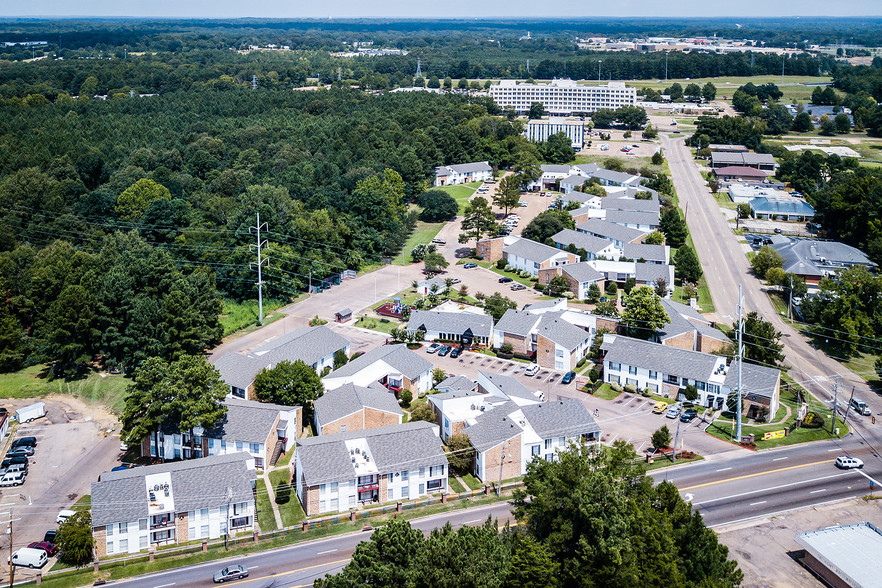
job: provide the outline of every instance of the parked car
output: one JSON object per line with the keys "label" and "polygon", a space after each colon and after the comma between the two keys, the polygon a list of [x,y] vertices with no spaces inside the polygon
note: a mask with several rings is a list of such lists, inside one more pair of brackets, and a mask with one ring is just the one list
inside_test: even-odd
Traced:
{"label": "parked car", "polygon": [[56,539],[57,534],[57,530],[48,530],[44,535],[43,541],[48,542],[54,544]]}
{"label": "parked car", "polygon": [[572,382],[576,375],[574,371],[570,371],[565,374],[561,380],[562,385],[563,384],[568,384]]}
{"label": "parked car", "polygon": [[28,548],[20,549],[11,555],[8,562],[12,565],[33,568],[41,568],[48,562],[48,556],[45,550]]}
{"label": "parked car", "polygon": [[25,483],[25,472],[8,472],[0,476],[0,487],[15,486],[19,486]]}
{"label": "parked car", "polygon": [[527,207],[528,205],[529,204],[525,201],[521,200],[520,202],[519,200],[519,207]]}
{"label": "parked car", "polygon": [[868,405],[863,401],[853,398],[850,404],[852,409],[858,412],[860,415],[867,416],[871,415],[871,411]]}
{"label": "parked car", "polygon": [[663,401],[658,401],[653,405],[652,410],[652,414],[661,414],[666,411],[668,407],[668,403]]}
{"label": "parked car", "polygon": [[213,577],[213,581],[216,583],[220,583],[229,580],[239,579],[248,577],[249,573],[248,568],[243,565],[233,565],[224,568],[216,572]]}
{"label": "parked car", "polygon": [[435,244],[444,245],[446,244],[446,240],[441,238],[436,238],[431,239],[431,243]]}
{"label": "parked car", "polygon": [[449,345],[443,345],[438,351],[438,356],[445,356],[451,351],[452,347]]}
{"label": "parked car", "polygon": [[34,453],[34,448],[27,446],[21,446],[10,449],[7,453],[7,457],[20,456],[32,456]]}
{"label": "parked car", "polygon": [[466,269],[472,269],[477,267],[477,264],[475,263],[470,263],[472,262],[464,264],[463,268]]}
{"label": "parked car", "polygon": [[450,354],[450,358],[458,358],[461,353],[461,347],[455,347],[451,350]]}
{"label": "parked car", "polygon": [[11,445],[12,448],[23,447],[35,447],[37,443],[36,437],[28,436],[30,437],[22,437],[15,440],[13,442]]}
{"label": "parked car", "polygon": [[681,411],[681,406],[677,405],[669,407],[666,413],[666,417],[672,419],[677,418]]}
{"label": "parked car", "polygon": [[691,408],[684,411],[680,417],[680,422],[689,422],[694,419],[697,415],[697,409]]}
{"label": "parked car", "polygon": [[44,550],[49,557],[55,556],[58,552],[58,548],[50,542],[43,541],[41,542],[34,542],[30,543],[27,547],[33,549],[40,549]]}
{"label": "parked car", "polygon": [[24,476],[27,476],[28,471],[28,467],[24,464],[11,464],[0,470],[0,474],[13,473],[22,472]]}
{"label": "parked car", "polygon": [[539,372],[540,368],[537,363],[531,363],[525,370],[525,374],[529,376],[533,376],[537,374]]}
{"label": "parked car", "polygon": [[778,227],[777,226],[774,230],[774,231],[776,234],[780,234],[782,233],[782,229]]}
{"label": "parked car", "polygon": [[2,464],[0,464],[0,467],[5,468],[13,464],[24,464],[27,468],[28,462],[27,457],[23,456],[12,456],[3,460]]}
{"label": "parked car", "polygon": [[431,354],[437,352],[442,346],[441,344],[437,343],[433,343],[427,348],[426,352]]}
{"label": "parked car", "polygon": [[60,525],[67,521],[71,517],[77,512],[69,509],[62,509],[58,514],[56,519],[56,523]]}
{"label": "parked car", "polygon": [[513,281],[514,280],[510,277],[502,277],[497,281],[500,283],[509,283]]}
{"label": "parked car", "polygon": [[518,283],[513,283],[510,290],[517,291],[526,289],[526,286],[522,284]]}
{"label": "parked car", "polygon": [[837,468],[844,469],[859,469],[863,468],[863,464],[862,460],[848,456],[839,456],[836,460],[835,464]]}

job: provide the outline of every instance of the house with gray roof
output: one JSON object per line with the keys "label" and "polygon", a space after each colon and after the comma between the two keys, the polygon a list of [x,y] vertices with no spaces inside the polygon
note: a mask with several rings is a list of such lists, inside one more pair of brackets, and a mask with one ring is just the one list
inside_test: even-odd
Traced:
{"label": "house with gray roof", "polygon": [[661,303],[670,319],[668,323],[656,331],[655,338],[664,345],[708,353],[714,353],[731,345],[731,341],[727,335],[712,326],[711,322],[691,307],[668,299],[662,299]]}
{"label": "house with gray roof", "polygon": [[[768,420],[776,415],[779,407],[780,393],[780,370],[768,367],[744,362],[741,372],[742,400],[742,411],[750,418],[755,418],[761,421]],[[738,366],[739,362],[736,358],[729,366],[725,381],[725,387],[733,391],[738,392]]]}
{"label": "house with gray roof", "polygon": [[585,357],[590,348],[593,337],[590,332],[569,322],[562,317],[552,313],[543,314],[537,330],[536,347],[536,357],[535,361],[540,367],[563,371],[573,370],[579,360]]}
{"label": "house with gray roof", "polygon": [[441,295],[447,290],[446,278],[440,276],[436,276],[429,279],[421,281],[417,284],[417,293],[423,296],[426,296],[433,293]]}
{"label": "house with gray roof", "polygon": [[256,477],[254,459],[245,452],[207,457],[199,460],[181,461],[103,473],[98,482],[91,483],[91,510],[92,530],[97,558],[118,554],[136,554],[155,547],[193,541],[217,539],[230,533],[249,532],[257,530],[254,492]]}
{"label": "house with gray roof", "polygon": [[424,420],[357,431],[351,431],[302,439],[297,442],[295,477],[294,484],[297,495],[307,516],[345,512],[365,505],[410,500],[437,493],[447,493],[448,462],[442,447],[437,426]]}
{"label": "house with gray roof", "polygon": [[544,393],[540,390],[532,391],[514,377],[490,372],[478,371],[477,388],[479,392],[493,396],[506,401],[511,401],[520,406],[535,403],[542,401],[544,397]]}
{"label": "house with gray roof", "polygon": [[326,391],[314,402],[314,418],[316,434],[321,435],[363,430],[402,423],[403,413],[395,396],[377,381],[365,388],[351,383]]}
{"label": "house with gray roof", "polygon": [[367,352],[328,374],[322,380],[326,390],[333,389],[348,383],[352,383],[366,388],[377,381],[396,394],[403,389],[408,389],[415,395],[428,391],[431,387],[432,381],[431,377],[432,363],[410,350],[404,345],[383,345]]}
{"label": "house with gray roof", "polygon": [[591,177],[597,179],[602,186],[639,186],[642,180],[641,176],[636,176],[622,172],[602,168],[598,168],[595,172],[591,174]]}
{"label": "house with gray roof", "polygon": [[859,265],[870,269],[875,268],[876,264],[869,260],[865,254],[858,249],[840,242],[809,239],[788,239],[781,243],[773,243],[772,247],[784,258],[783,269],[788,273],[792,273],[801,277],[809,284],[817,285],[822,278],[833,276],[837,271]]}
{"label": "house with gray roof", "polygon": [[446,378],[435,386],[435,390],[441,393],[458,392],[468,392],[476,390],[476,383],[471,379],[461,375],[453,375]]}
{"label": "house with gray roof", "polygon": [[525,405],[507,402],[481,414],[475,418],[476,423],[464,429],[475,452],[474,474],[486,484],[525,475],[528,463],[535,459],[553,461],[557,453],[565,450],[574,443],[598,444],[602,431],[580,400],[574,399],[561,400]]}
{"label": "house with gray roof", "polygon": [[461,184],[477,181],[486,181],[492,179],[492,168],[488,161],[441,166],[435,168],[435,177],[434,186],[438,187],[443,186]]}
{"label": "house with gray roof", "polygon": [[647,233],[657,230],[659,226],[659,215],[655,212],[646,212],[615,209],[606,209],[605,221]]}
{"label": "house with gray roof", "polygon": [[541,269],[560,266],[581,261],[578,255],[524,238],[520,238],[511,244],[504,246],[502,250],[503,256],[507,263],[519,271],[526,271],[533,275],[537,275]]}
{"label": "house with gray roof", "polygon": [[427,310],[412,310],[406,329],[408,333],[421,331],[425,333],[424,340],[431,341],[452,341],[461,342],[465,345],[477,344],[486,346],[490,344],[493,332],[493,319],[490,315],[467,312],[442,312]]}
{"label": "house with gray roof", "polygon": [[577,226],[576,230],[583,233],[607,240],[613,243],[618,249],[622,249],[626,243],[641,243],[647,232],[614,223],[598,218],[592,218]]}
{"label": "house with gray roof", "polygon": [[552,240],[559,249],[566,249],[569,245],[573,245],[577,250],[583,250],[586,254],[584,258],[580,257],[582,262],[599,257],[617,258],[620,252],[613,243],[608,240],[571,229],[564,229],[551,237]]}
{"label": "house with gray roof", "polygon": [[274,465],[280,456],[293,448],[294,441],[302,431],[302,407],[281,405],[241,399],[229,394],[224,401],[226,412],[224,416],[214,427],[207,429],[196,427],[191,431],[180,431],[176,427],[166,426],[144,438],[141,443],[141,455],[171,460],[176,459],[192,459],[245,452],[251,455],[258,469],[263,469],[268,465]]}
{"label": "house with gray roof", "polygon": [[583,300],[587,298],[589,289],[594,283],[603,291],[604,275],[592,267],[589,262],[581,262],[539,271],[539,284],[548,285],[556,276],[563,276],[566,280],[568,284],[568,290],[573,293],[574,297],[578,300]]}
{"label": "house with gray roof", "polygon": [[710,165],[711,169],[723,168],[732,166],[747,167],[772,172],[774,172],[778,165],[775,161],[773,155],[747,152],[726,152],[712,151]]}
{"label": "house with gray roof", "polygon": [[674,288],[674,266],[654,263],[646,263],[631,261],[615,261],[597,259],[587,262],[590,266],[603,275],[605,280],[622,283],[631,278],[635,279],[637,285],[655,287],[659,279],[664,279],[666,284],[667,296],[672,295]]}
{"label": "house with gray roof", "polygon": [[666,245],[658,245],[639,243],[627,243],[622,250],[622,256],[637,261],[642,259],[646,263],[659,264],[666,265],[670,264],[670,247]]}
{"label": "house with gray roof", "polygon": [[[599,207],[605,210],[623,210],[637,212],[646,212],[660,214],[660,205],[657,192],[653,190],[643,187],[626,187],[620,192],[615,192],[600,200]],[[636,194],[642,192],[647,192],[651,194],[653,198],[647,200],[635,198]]]}
{"label": "house with gray roof", "polygon": [[[677,400],[684,400],[683,392],[688,385],[696,386],[699,396],[696,404],[721,410],[730,393],[737,390],[737,361],[728,367],[724,357],[617,335],[606,335],[602,348],[604,352],[604,382],[635,386],[639,390],[649,389],[651,392]],[[742,371],[742,398],[752,395],[753,400],[745,401],[744,410],[760,411],[764,405],[768,414],[774,415],[778,408],[780,372],[776,369],[744,364]]]}
{"label": "house with gray roof", "polygon": [[558,182],[572,175],[573,173],[571,166],[567,165],[549,164],[542,164],[540,166],[541,176],[527,186],[527,190],[531,191],[535,191],[553,189]]}
{"label": "house with gray roof", "polygon": [[209,359],[219,371],[224,382],[230,386],[232,395],[246,399],[254,398],[253,384],[256,376],[262,369],[271,369],[282,361],[296,362],[300,360],[320,373],[327,366],[333,367],[335,353],[341,351],[348,356],[350,351],[350,341],[323,325],[297,329],[283,336],[268,342],[244,353],[227,353],[216,358],[211,356]]}

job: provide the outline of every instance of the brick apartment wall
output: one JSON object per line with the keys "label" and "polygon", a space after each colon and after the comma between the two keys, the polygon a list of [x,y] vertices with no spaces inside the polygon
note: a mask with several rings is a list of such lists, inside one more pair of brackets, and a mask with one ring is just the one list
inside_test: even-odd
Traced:
{"label": "brick apartment wall", "polygon": [[149,435],[144,438],[141,442],[140,446],[141,456],[150,456],[150,440],[153,435]]}
{"label": "brick apartment wall", "polygon": [[642,243],[646,235],[645,234],[638,237],[631,241],[629,242],[632,243]]}
{"label": "brick apartment wall", "polygon": [[102,526],[93,529],[93,536],[95,543],[95,549],[97,557],[100,558],[107,555],[106,534],[106,527]]}
{"label": "brick apartment wall", "polygon": [[405,377],[403,375],[402,378],[403,388],[409,389],[416,397],[418,388],[418,383]]}
{"label": "brick apartment wall", "polygon": [[671,384],[661,383],[661,391],[662,395],[666,396],[675,400],[677,399],[679,392],[679,387]]}
{"label": "brick apartment wall", "polygon": [[555,344],[550,340],[540,334],[537,337],[537,341],[536,362],[540,367],[554,369],[555,365]]}
{"label": "brick apartment wall", "polygon": [[713,353],[721,350],[730,345],[731,343],[703,336],[699,333],[698,335],[697,350],[706,353]]}
{"label": "brick apartment wall", "polygon": [[382,427],[387,425],[398,424],[401,422],[401,416],[399,415],[371,408],[366,408],[363,410],[364,416],[364,428],[367,429]]}
{"label": "brick apartment wall", "polygon": [[256,397],[254,388],[254,384],[253,382],[248,385],[248,386],[245,391],[245,399],[252,400],[256,400]]}
{"label": "brick apartment wall", "polygon": [[388,502],[388,489],[387,476],[384,474],[379,474],[379,503]]}
{"label": "brick apartment wall", "polygon": [[506,454],[502,467],[501,479],[508,479],[521,476],[521,435],[519,434],[506,442],[484,452],[484,470],[486,479],[482,480],[486,485],[499,480],[500,463],[504,445]]}
{"label": "brick apartment wall", "polygon": [[538,279],[538,283],[545,285],[549,284],[551,280],[558,276],[562,275],[562,267],[547,267],[547,264],[540,267],[537,275]]}
{"label": "brick apartment wall", "polygon": [[451,423],[451,435],[463,432],[467,428],[465,421],[455,421]]}
{"label": "brick apartment wall", "polygon": [[590,214],[586,212],[581,214],[572,216],[572,217],[576,227],[586,222],[591,218]]}
{"label": "brick apartment wall", "polygon": [[[607,329],[610,333],[616,333],[620,322],[605,318],[598,317],[596,320],[596,330]],[[603,291],[603,287],[601,287],[601,291]]]}
{"label": "brick apartment wall", "polygon": [[503,238],[496,238],[492,239],[486,239],[478,242],[476,246],[476,252],[477,256],[488,262],[494,262],[503,258],[503,250],[504,242]]}
{"label": "brick apartment wall", "polygon": [[321,433],[324,435],[329,434],[341,433],[341,426],[345,426],[347,432],[352,431],[360,431],[364,429],[364,418],[363,411],[359,411],[342,418],[323,425]]}
{"label": "brick apartment wall", "polygon": [[666,346],[687,350],[694,350],[694,331],[690,331],[664,340],[662,344]]}
{"label": "brick apartment wall", "polygon": [[303,494],[304,496],[301,502],[305,513],[308,516],[313,516],[319,512],[319,486],[307,487],[305,481],[301,473],[301,487],[304,487]]}
{"label": "brick apartment wall", "polygon": [[525,354],[529,354],[530,352],[528,348],[529,336],[523,337],[510,334],[504,332],[502,344],[508,343],[512,345],[513,351]]}
{"label": "brick apartment wall", "polygon": [[185,510],[185,512],[176,513],[175,518],[175,543],[181,543],[189,541],[189,533],[188,514]]}

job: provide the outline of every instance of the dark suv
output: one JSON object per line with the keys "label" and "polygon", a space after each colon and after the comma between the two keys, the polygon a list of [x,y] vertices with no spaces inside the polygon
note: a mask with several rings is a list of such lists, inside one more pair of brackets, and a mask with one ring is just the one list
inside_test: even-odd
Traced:
{"label": "dark suv", "polygon": [[12,448],[25,446],[28,447],[35,447],[37,443],[36,437],[22,437],[14,440],[11,446]]}

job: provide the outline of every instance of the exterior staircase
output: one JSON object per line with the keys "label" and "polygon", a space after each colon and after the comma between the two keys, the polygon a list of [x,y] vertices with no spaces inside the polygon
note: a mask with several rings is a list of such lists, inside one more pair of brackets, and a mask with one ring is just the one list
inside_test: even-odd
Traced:
{"label": "exterior staircase", "polygon": [[276,465],[281,456],[284,452],[286,440],[284,439],[279,439],[276,445],[270,460],[270,468]]}

